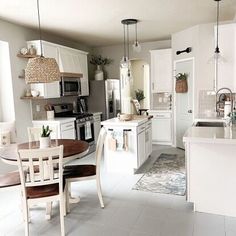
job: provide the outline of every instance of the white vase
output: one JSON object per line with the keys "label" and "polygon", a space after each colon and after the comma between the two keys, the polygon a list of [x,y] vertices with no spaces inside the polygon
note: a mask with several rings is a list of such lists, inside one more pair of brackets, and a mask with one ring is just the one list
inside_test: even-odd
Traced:
{"label": "white vase", "polygon": [[95,80],[104,80],[104,73],[100,65],[97,65],[97,69],[95,71]]}
{"label": "white vase", "polygon": [[40,137],[39,142],[40,140],[40,148],[45,148],[50,147],[51,143],[51,141],[50,136],[48,137]]}

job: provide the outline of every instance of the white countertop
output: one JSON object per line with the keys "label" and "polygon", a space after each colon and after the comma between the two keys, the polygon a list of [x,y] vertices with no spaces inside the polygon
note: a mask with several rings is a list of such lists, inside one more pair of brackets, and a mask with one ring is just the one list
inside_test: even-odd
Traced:
{"label": "white countertop", "polygon": [[138,126],[148,121],[148,116],[147,118],[143,116],[139,116],[141,117],[139,118],[136,116],[133,120],[127,121],[121,121],[117,118],[114,118],[103,121],[100,123],[104,126]]}
{"label": "white countertop", "polygon": [[231,127],[190,127],[186,132],[184,135],[183,140],[185,142],[193,142],[198,143],[196,142],[203,143],[217,143],[232,144],[236,144],[236,127],[235,125]]}
{"label": "white countertop", "polygon": [[59,118],[55,118],[51,120],[33,120],[32,123],[44,123],[42,122],[49,123],[59,123],[61,124],[75,121],[77,119],[73,117],[57,117]]}
{"label": "white countertop", "polygon": [[149,110],[148,111],[148,112],[155,113],[163,112],[166,113],[172,113],[172,110],[162,110],[158,109],[158,110],[151,109]]}
{"label": "white countertop", "polygon": [[95,117],[97,115],[101,115],[102,113],[103,112],[90,111],[88,111],[88,113],[92,113]]}
{"label": "white countertop", "polygon": [[194,119],[194,122],[200,121],[209,122],[207,121],[212,122],[225,122],[225,119],[223,117],[209,116],[211,117],[203,116],[198,116],[198,117]]}

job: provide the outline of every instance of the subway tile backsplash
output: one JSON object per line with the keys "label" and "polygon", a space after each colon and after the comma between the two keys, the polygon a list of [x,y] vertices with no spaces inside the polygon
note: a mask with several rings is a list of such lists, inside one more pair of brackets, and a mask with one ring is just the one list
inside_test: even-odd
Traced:
{"label": "subway tile backsplash", "polygon": [[[229,93],[222,93],[218,94],[217,99],[215,93],[212,91],[202,90],[200,91],[199,92],[199,116],[208,117],[212,117],[216,116],[216,101],[219,101],[221,94],[225,94],[226,96],[226,100],[231,98]],[[236,95],[234,92],[233,95],[233,103],[235,107],[235,101]],[[224,103],[220,103],[222,104],[219,104],[220,108],[224,109]],[[220,115],[223,116],[223,114]]]}
{"label": "subway tile backsplash", "polygon": [[171,110],[172,104],[172,95],[169,93],[153,93],[152,96],[153,96],[152,109],[157,110]]}
{"label": "subway tile backsplash", "polygon": [[77,97],[63,97],[59,98],[46,99],[38,100],[32,100],[31,107],[32,105],[32,116],[33,120],[43,120],[47,119],[47,117],[45,109],[45,105],[50,104],[56,104],[67,103],[71,103],[76,104],[77,100]]}

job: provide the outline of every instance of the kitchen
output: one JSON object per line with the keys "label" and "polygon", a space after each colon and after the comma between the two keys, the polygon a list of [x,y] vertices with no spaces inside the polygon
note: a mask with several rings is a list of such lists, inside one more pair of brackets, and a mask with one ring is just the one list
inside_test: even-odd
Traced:
{"label": "kitchen", "polygon": [[[35,2],[26,0],[25,5],[1,2],[5,12],[0,10],[0,28],[2,32],[0,47],[0,122],[1,130],[4,122],[15,123],[9,126],[12,142],[22,143],[28,140],[27,127],[47,125],[53,127],[51,137],[79,139],[89,143],[91,153],[86,157],[74,162],[83,164],[94,161],[94,154],[101,124],[105,127],[107,134],[104,151],[104,161],[102,165],[101,178],[105,208],[100,210],[93,183],[82,183],[72,185],[73,194],[80,196],[80,203],[71,205],[71,212],[65,218],[68,235],[79,233],[86,235],[117,235],[234,235],[236,231],[236,223],[233,202],[234,191],[232,187],[224,188],[226,181],[231,187],[234,183],[234,174],[229,167],[234,165],[234,160],[229,158],[230,153],[234,152],[234,123],[226,127],[194,127],[197,122],[209,122],[214,126],[217,122],[228,123],[224,118],[229,100],[231,106],[235,96],[235,83],[233,79],[235,74],[235,1],[220,0],[219,49],[226,62],[219,65],[217,76],[214,62],[208,62],[214,55],[216,35],[216,1],[212,0],[207,3],[190,1],[191,8],[186,8],[187,1],[171,6],[160,1],[152,2],[155,10],[147,7],[153,22],[148,20],[147,13],[142,13],[143,5],[132,1],[127,2],[130,14],[117,14],[124,11],[123,5],[117,2],[117,13],[106,11],[111,5],[104,0],[99,3],[107,7],[102,12],[95,4],[82,2],[79,11],[75,18],[78,25],[83,25],[89,31],[69,33],[75,22],[66,10],[74,12],[72,8],[79,5],[73,0],[70,4],[50,2],[47,6],[44,0],[40,0],[43,56],[56,59],[60,71],[61,81],[26,85],[24,71],[30,58],[24,58],[25,49],[30,50],[32,45],[37,55],[41,54]],[[18,189],[14,188],[1,189],[2,209],[0,228],[4,235],[24,235],[24,229],[21,225],[21,218],[19,206]],[[53,218],[55,225],[43,219],[43,207],[32,209],[32,235],[39,234],[51,235],[59,232],[59,221],[57,205],[53,205]],[[166,167],[173,157],[181,164],[169,194],[165,191],[155,192],[157,183],[153,181],[162,171],[161,166]],[[131,121],[119,121],[119,113],[136,113],[136,106],[129,100],[134,99],[138,90],[142,90],[144,99],[140,100],[142,116],[133,115]],[[95,80],[96,66],[90,63],[92,55],[110,59],[111,63],[104,66],[104,80]],[[178,73],[188,73],[188,92],[175,92]],[[217,155],[208,151],[206,142],[221,143]],[[127,25],[129,36],[129,54],[124,49],[124,29]],[[55,11],[48,14],[49,8],[56,8],[56,4],[59,12],[65,10],[68,20],[62,20]],[[106,98],[106,92],[117,95],[121,90],[121,96],[117,96],[112,108]],[[0,162],[0,175],[17,168]],[[129,71],[119,66],[126,55],[130,60],[131,66]],[[130,17],[138,18],[136,24],[122,24],[121,21]],[[160,171],[151,175],[153,179],[149,181],[147,175],[154,166]],[[185,170],[187,181],[186,193],[174,195],[185,185]],[[133,41],[141,45],[141,51],[132,50]],[[226,90],[220,91],[217,97],[215,92],[222,87],[230,88],[233,96]],[[178,17],[182,19],[182,26],[177,21],[174,30],[169,22],[175,22]],[[227,164],[224,170],[220,169],[223,165],[225,152],[227,153]],[[224,201],[230,200],[226,209],[224,204],[218,199],[224,195]],[[158,178],[158,183],[172,183],[162,177]],[[212,163],[216,156],[219,161],[213,169]],[[76,92],[70,96],[61,96],[72,90]],[[15,229],[12,229],[12,217],[16,218]],[[212,194],[202,194],[211,186]],[[157,16],[162,18],[164,29],[158,21]],[[186,169],[182,169],[184,157],[186,157]],[[213,176],[206,181],[211,168]],[[214,117],[216,108],[221,118]],[[99,21],[100,13],[105,17],[104,21]],[[17,18],[16,10],[24,12]],[[176,18],[176,10],[183,12]],[[212,185],[215,177],[219,183]],[[213,204],[204,204],[210,202],[215,197]],[[135,26],[138,31],[135,40]],[[144,191],[151,185],[152,190]],[[160,33],[159,37],[150,34]],[[126,77],[130,72],[132,79]],[[90,16],[83,16],[86,11]],[[110,91],[107,87],[115,88]]]}

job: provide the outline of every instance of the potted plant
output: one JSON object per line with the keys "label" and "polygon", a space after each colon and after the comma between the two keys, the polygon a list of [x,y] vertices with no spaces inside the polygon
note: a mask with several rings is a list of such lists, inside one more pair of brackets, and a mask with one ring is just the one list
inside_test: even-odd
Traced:
{"label": "potted plant", "polygon": [[188,74],[186,73],[179,73],[175,76],[176,80],[176,85],[175,89],[176,93],[186,93],[188,90],[188,86],[187,82]]}
{"label": "potted plant", "polygon": [[101,55],[95,56],[97,55],[92,55],[91,58],[90,62],[91,64],[96,66],[98,68],[95,71],[95,80],[103,80],[104,78],[104,73],[102,67],[106,65],[109,65],[112,61],[111,59],[102,57]]}
{"label": "potted plant", "polygon": [[52,131],[52,130],[49,129],[49,126],[46,126],[46,128],[43,124],[42,131],[40,138],[40,148],[45,148],[49,147],[51,142],[50,143],[51,139],[50,141],[50,135]]}
{"label": "potted plant", "polygon": [[144,92],[143,90],[139,89],[137,90],[135,90],[135,96],[138,101],[139,102],[145,99]]}

